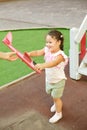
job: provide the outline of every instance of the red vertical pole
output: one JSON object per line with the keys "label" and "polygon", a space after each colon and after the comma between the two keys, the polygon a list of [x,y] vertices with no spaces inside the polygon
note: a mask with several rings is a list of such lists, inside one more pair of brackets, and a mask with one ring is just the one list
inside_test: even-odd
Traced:
{"label": "red vertical pole", "polygon": [[80,58],[82,59],[84,56],[86,52],[86,32],[82,38],[81,43],[81,49]]}

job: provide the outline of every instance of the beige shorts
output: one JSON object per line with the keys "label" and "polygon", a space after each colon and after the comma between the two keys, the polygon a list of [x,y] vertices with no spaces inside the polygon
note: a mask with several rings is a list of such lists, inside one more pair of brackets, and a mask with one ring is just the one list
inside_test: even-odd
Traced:
{"label": "beige shorts", "polygon": [[65,85],[65,81],[67,80],[62,80],[57,83],[50,83],[46,82],[46,90],[47,94],[52,94],[50,95],[54,98],[58,98],[62,97]]}

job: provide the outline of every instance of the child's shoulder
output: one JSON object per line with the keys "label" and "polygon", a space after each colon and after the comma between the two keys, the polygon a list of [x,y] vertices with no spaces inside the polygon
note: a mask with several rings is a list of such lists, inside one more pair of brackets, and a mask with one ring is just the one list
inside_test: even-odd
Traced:
{"label": "child's shoulder", "polygon": [[64,58],[68,58],[68,57],[65,53],[64,51],[60,50],[56,53],[59,55],[61,54]]}

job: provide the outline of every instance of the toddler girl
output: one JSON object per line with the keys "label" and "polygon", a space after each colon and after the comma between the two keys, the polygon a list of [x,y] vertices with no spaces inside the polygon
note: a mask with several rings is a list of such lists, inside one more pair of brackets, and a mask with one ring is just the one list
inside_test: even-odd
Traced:
{"label": "toddler girl", "polygon": [[63,35],[60,31],[54,30],[52,30],[47,34],[46,39],[46,44],[44,48],[40,50],[36,50],[31,52],[28,52],[29,56],[42,56],[43,54],[45,61],[44,63],[36,64],[35,67],[36,69],[41,70],[45,69],[46,81],[46,92],[52,96],[53,100],[53,105],[50,110],[51,112],[55,112],[55,113],[49,120],[50,123],[55,123],[61,119],[62,117],[62,108],[63,104],[61,98],[63,94],[65,83],[66,79],[67,79],[64,72],[65,65],[66,65],[68,61],[68,57],[65,54],[63,50],[63,43],[64,39]]}

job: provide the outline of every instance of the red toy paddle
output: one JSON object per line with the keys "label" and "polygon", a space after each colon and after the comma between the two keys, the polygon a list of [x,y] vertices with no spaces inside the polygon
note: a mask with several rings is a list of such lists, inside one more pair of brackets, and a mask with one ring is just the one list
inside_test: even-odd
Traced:
{"label": "red toy paddle", "polygon": [[35,68],[35,64],[36,64],[29,56],[26,51],[24,54],[23,54],[12,46],[12,34],[10,31],[5,37],[3,40],[3,43],[9,48],[13,51],[16,52],[17,56],[26,64],[32,69],[38,73],[40,74],[42,72],[40,70],[36,70]]}

